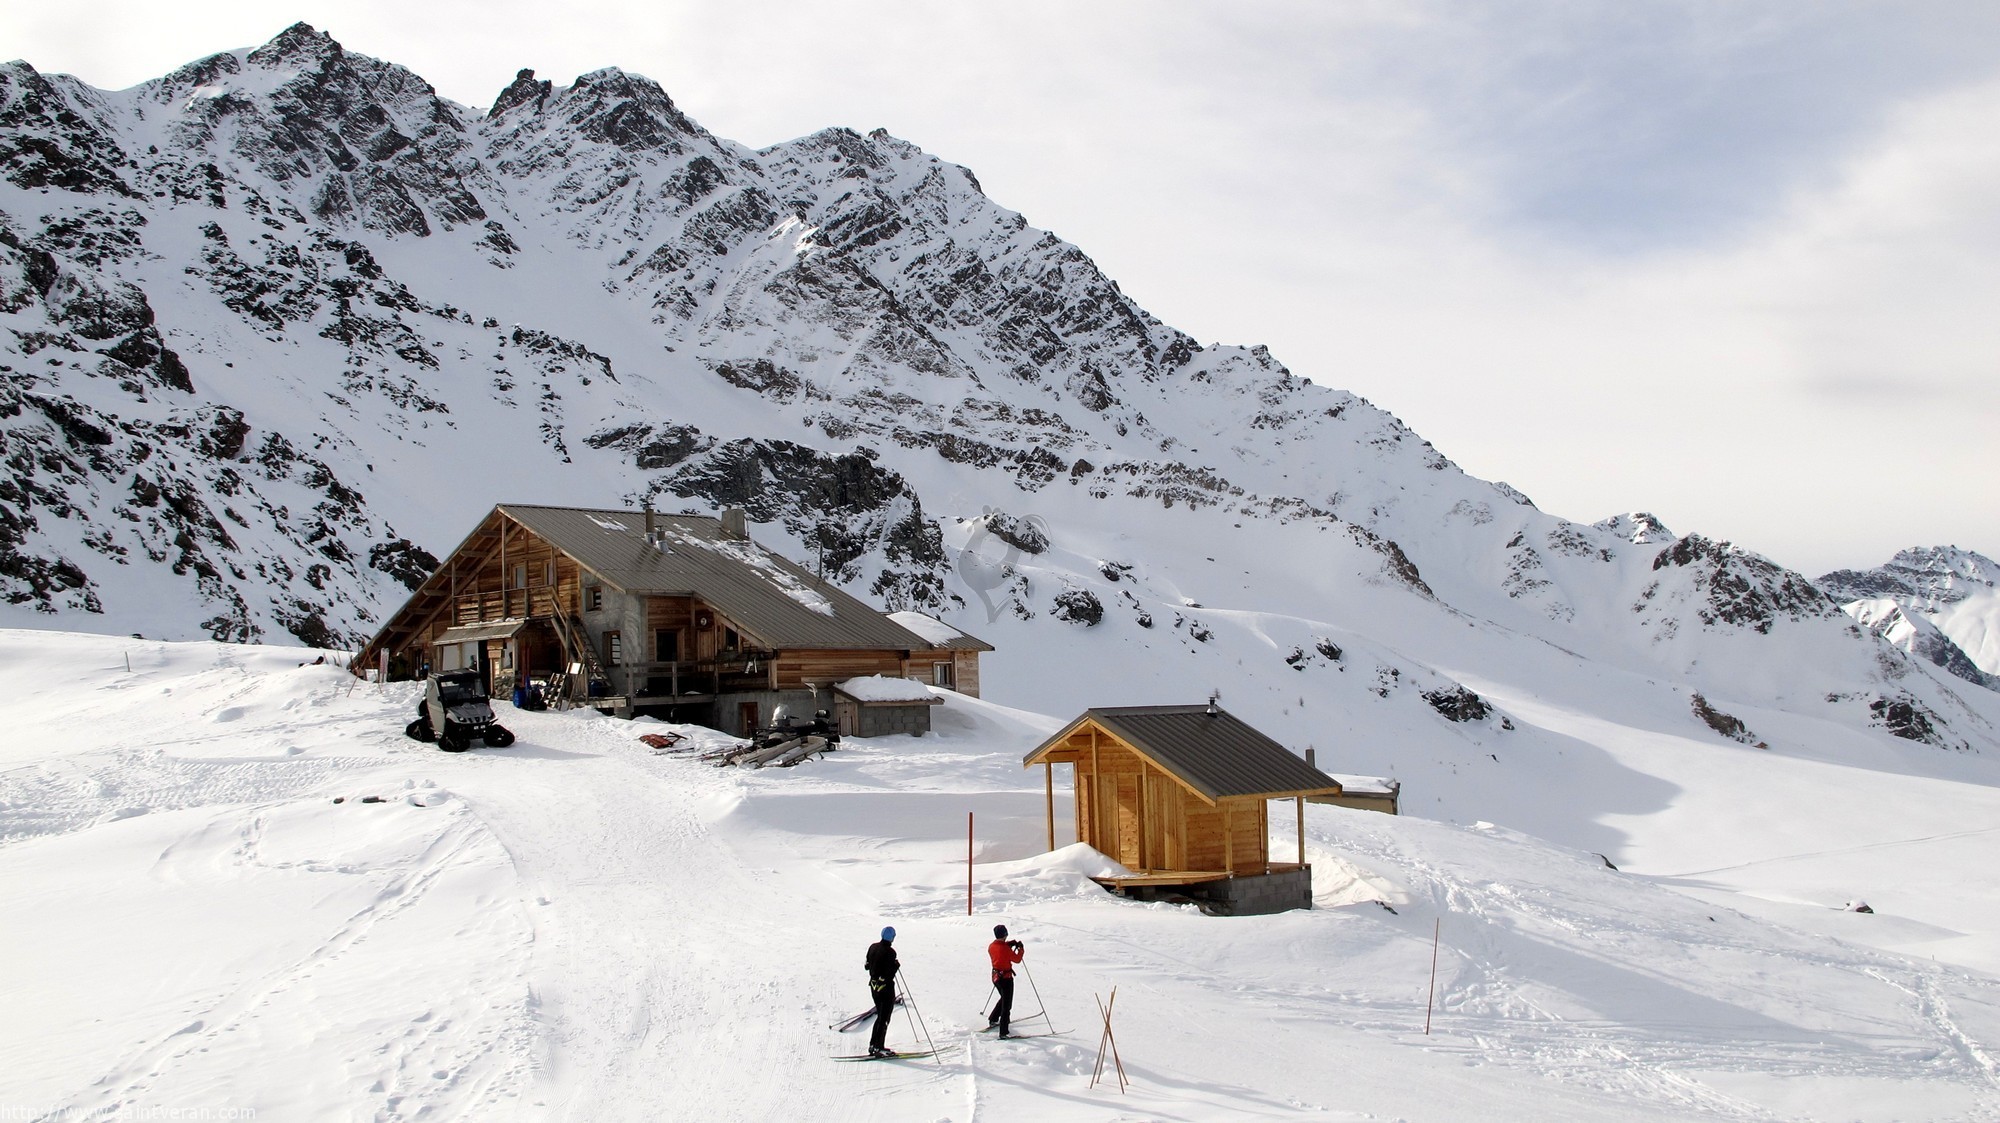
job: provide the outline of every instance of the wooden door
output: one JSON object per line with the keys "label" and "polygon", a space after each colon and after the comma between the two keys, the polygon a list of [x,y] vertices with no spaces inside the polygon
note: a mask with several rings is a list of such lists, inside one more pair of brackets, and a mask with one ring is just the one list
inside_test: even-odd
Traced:
{"label": "wooden door", "polygon": [[1143,803],[1144,845],[1142,856],[1149,869],[1188,869],[1183,822],[1184,811],[1178,785],[1164,776],[1150,770],[1143,774],[1142,796]]}

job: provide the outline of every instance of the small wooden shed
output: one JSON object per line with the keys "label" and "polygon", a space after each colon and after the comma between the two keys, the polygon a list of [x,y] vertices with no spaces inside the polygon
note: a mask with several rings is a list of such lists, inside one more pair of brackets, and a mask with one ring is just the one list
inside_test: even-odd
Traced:
{"label": "small wooden shed", "polygon": [[[1124,865],[1133,875],[1095,879],[1117,892],[1150,897],[1163,890],[1210,902],[1213,911],[1243,914],[1310,906],[1310,866],[1304,861],[1304,804],[1310,797],[1340,794],[1341,784],[1254,728],[1211,703],[1207,705],[1095,708],[1087,711],[1025,757],[1024,766],[1045,766],[1049,844],[1054,849],[1053,769],[1061,763],[1073,766],[1077,838]],[[1294,799],[1301,839],[1296,862],[1274,862],[1269,851],[1269,800]]]}
{"label": "small wooden shed", "polygon": [[899,734],[922,736],[931,731],[931,708],[944,702],[923,683],[909,679],[884,676],[864,676],[835,684],[832,688],[835,703],[834,712],[842,737],[870,738]]}

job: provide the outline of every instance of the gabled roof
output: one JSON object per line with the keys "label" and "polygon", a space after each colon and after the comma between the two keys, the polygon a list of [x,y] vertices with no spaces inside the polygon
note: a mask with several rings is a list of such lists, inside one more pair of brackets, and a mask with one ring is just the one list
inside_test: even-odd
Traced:
{"label": "gabled roof", "polygon": [[495,509],[576,560],[609,586],[628,593],[700,596],[762,642],[776,648],[923,650],[930,642],[893,622],[879,611],[751,540],[728,537],[719,518],[704,516],[653,514],[658,546],[646,541],[646,513],[637,511],[504,504]]}
{"label": "gabled roof", "polygon": [[1278,798],[1299,795],[1340,793],[1342,785],[1267,736],[1218,707],[1197,705],[1091,708],[1027,755],[1023,764],[1028,767],[1055,750],[1090,722],[1132,747],[1211,803],[1224,798],[1251,797]]}

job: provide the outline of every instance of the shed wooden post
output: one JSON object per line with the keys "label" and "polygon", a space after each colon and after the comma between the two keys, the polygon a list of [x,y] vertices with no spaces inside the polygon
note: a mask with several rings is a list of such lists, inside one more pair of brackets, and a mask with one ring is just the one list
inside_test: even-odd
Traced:
{"label": "shed wooden post", "polygon": [[1099,737],[1097,729],[1093,726],[1091,730],[1091,801],[1092,805],[1089,810],[1089,823],[1091,835],[1090,844],[1099,850],[1103,850],[1103,822],[1101,814],[1102,802],[1102,774],[1099,769]]}
{"label": "shed wooden post", "polygon": [[1047,828],[1048,849],[1052,851],[1056,848],[1055,837],[1055,829],[1053,817],[1053,764],[1045,761],[1045,804]]}
{"label": "shed wooden post", "polygon": [[1298,863],[1302,868],[1306,863],[1305,853],[1306,849],[1304,830],[1304,810],[1306,801],[1304,796],[1297,796],[1295,800],[1297,815]]}
{"label": "shed wooden post", "polygon": [[1232,804],[1228,801],[1222,801],[1220,805],[1222,813],[1225,859],[1225,869],[1233,878],[1234,874],[1233,847],[1233,829],[1231,821]]}

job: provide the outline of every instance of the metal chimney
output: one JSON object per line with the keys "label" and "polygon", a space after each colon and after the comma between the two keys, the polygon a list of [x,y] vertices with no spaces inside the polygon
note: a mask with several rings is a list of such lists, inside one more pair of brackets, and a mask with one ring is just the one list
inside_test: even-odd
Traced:
{"label": "metal chimney", "polygon": [[726,539],[742,541],[748,539],[745,512],[739,508],[728,508],[721,513],[721,524],[722,536]]}

